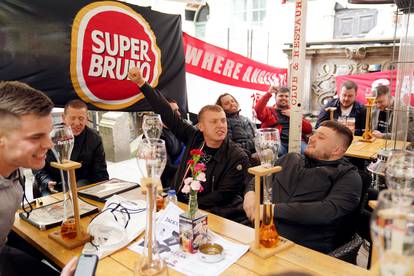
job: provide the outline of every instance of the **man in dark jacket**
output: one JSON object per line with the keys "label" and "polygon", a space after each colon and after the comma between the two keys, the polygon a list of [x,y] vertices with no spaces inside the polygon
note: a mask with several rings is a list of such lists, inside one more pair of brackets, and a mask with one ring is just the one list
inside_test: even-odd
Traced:
{"label": "man in dark jacket", "polygon": [[[355,213],[359,204],[362,191],[362,181],[355,167],[343,158],[344,154],[351,143],[353,138],[351,131],[346,127],[334,121],[327,121],[322,123],[319,129],[310,138],[304,156],[294,153],[289,153],[278,160],[276,164],[282,166],[282,171],[272,175],[274,212],[275,223],[279,234],[297,243],[324,253],[330,252],[350,239],[350,234],[342,231],[344,225],[355,222],[350,221]],[[254,219],[255,201],[254,183],[250,183],[245,198],[244,207],[247,215],[250,219]]]}
{"label": "man in dark jacket", "polygon": [[[262,122],[261,127],[264,128],[277,128],[279,131],[281,142],[281,147],[279,151],[279,156],[286,154],[288,151],[290,121],[289,95],[290,91],[288,87],[280,87],[270,86],[268,92],[259,99],[254,108],[258,119]],[[302,154],[306,147],[305,138],[312,133],[312,126],[308,120],[302,118],[302,132],[301,152]],[[266,106],[273,94],[275,95],[275,105],[271,107]]]}
{"label": "man in dark jacket", "polygon": [[[106,165],[105,154],[101,138],[96,131],[86,126],[88,120],[87,113],[87,107],[85,103],[79,100],[72,100],[66,104],[62,118],[64,123],[71,128],[75,138],[74,146],[71,157],[71,160],[82,163],[82,167],[75,170],[77,182],[79,186],[90,184],[106,180],[109,178]],[[61,178],[59,170],[51,167],[49,163],[56,160],[51,150],[47,152],[46,165],[42,170],[33,171],[36,182],[42,195],[46,195],[52,192],[62,190]]]}
{"label": "man in dark jacket", "polygon": [[215,104],[222,107],[226,114],[227,120],[228,132],[228,136],[232,141],[236,143],[243,148],[249,157],[256,152],[254,142],[255,132],[256,128],[253,122],[246,117],[239,114],[240,111],[239,104],[235,98],[231,94],[226,93],[219,96]]}
{"label": "man in dark jacket", "polygon": [[318,128],[323,121],[330,120],[330,113],[327,108],[331,107],[335,107],[334,114],[333,118],[337,121],[340,116],[343,116],[355,118],[355,129],[354,134],[359,136],[363,134],[365,127],[365,123],[366,109],[364,105],[356,100],[356,98],[358,87],[356,83],[352,81],[348,80],[341,85],[341,89],[339,99],[333,99],[321,108],[315,128]]}
{"label": "man in dark jacket", "polygon": [[191,159],[190,151],[193,149],[201,149],[204,153],[202,161],[206,166],[206,180],[202,185],[204,190],[198,193],[198,203],[200,208],[239,222],[245,217],[242,205],[242,197],[247,169],[249,163],[248,158],[244,151],[227,137],[227,123],[225,114],[222,108],[216,105],[208,105],[202,108],[198,115],[199,124],[197,128],[187,123],[172,111],[169,104],[163,95],[146,83],[138,68],[131,68],[128,75],[129,79],[138,85],[155,112],[161,115],[162,121],[175,135],[180,140],[185,144],[186,148],[174,180],[175,188],[177,192],[178,199],[183,202],[188,201],[187,194],[182,193],[183,182],[186,177],[190,177],[187,161]]}
{"label": "man in dark jacket", "polygon": [[[177,138],[172,132],[169,128],[164,125],[160,138],[164,140],[167,153],[167,160],[165,168],[161,176],[161,181],[164,188],[174,188],[173,178],[175,174],[178,169],[182,156],[184,152],[185,148],[184,144],[179,140]],[[177,102],[173,99],[167,98],[167,102],[168,101],[173,112],[178,114],[181,118],[181,114]]]}

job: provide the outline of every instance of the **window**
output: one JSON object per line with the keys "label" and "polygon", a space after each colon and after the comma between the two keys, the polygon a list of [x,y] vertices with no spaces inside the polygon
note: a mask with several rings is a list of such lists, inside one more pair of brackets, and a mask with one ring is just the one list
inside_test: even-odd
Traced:
{"label": "window", "polygon": [[359,38],[363,37],[373,28],[374,28],[377,22],[377,15],[378,11],[374,9],[341,9],[336,12],[335,17],[335,21],[334,38],[338,39],[347,38]]}
{"label": "window", "polygon": [[245,22],[249,24],[258,25],[262,24],[266,16],[266,0],[233,0],[233,13],[235,20]]}

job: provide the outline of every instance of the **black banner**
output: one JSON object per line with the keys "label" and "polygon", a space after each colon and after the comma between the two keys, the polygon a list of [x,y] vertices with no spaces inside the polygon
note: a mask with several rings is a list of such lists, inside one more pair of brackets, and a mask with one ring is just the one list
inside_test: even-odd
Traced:
{"label": "black banner", "polygon": [[187,110],[185,74],[185,65],[180,16],[160,13],[147,8],[114,1],[48,0],[9,0],[0,2],[0,80],[20,80],[46,93],[58,107],[63,107],[69,99],[82,98],[92,110],[105,110],[139,111],[151,109],[136,86],[126,79],[128,69],[133,66],[139,66],[148,83],[162,91],[164,95],[176,99],[183,111]]}

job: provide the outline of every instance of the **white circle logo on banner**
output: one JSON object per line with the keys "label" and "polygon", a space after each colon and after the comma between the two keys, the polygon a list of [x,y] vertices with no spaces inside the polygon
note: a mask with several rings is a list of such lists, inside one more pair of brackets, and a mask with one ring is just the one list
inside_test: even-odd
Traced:
{"label": "white circle logo on banner", "polygon": [[151,86],[156,87],[161,73],[161,54],[156,42],[156,38],[147,21],[138,13],[126,5],[115,2],[96,2],[86,6],[77,13],[72,26],[71,51],[70,73],[73,86],[78,96],[84,101],[104,109],[114,110],[128,107],[136,103],[144,97],[135,84],[126,80],[129,67],[139,67],[144,77]]}

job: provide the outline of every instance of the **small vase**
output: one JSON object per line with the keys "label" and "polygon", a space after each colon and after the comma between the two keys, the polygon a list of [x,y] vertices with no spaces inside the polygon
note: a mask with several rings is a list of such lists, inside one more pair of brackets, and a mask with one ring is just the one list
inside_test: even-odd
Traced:
{"label": "small vase", "polygon": [[194,219],[196,216],[198,211],[198,207],[197,192],[192,190],[191,190],[189,195],[188,208],[188,217],[192,219]]}
{"label": "small vase", "polygon": [[198,211],[197,192],[192,190],[189,195],[188,210],[179,216],[180,248],[185,252],[192,253],[196,253],[201,245],[207,243],[208,239],[208,220],[206,214],[202,214]]}

